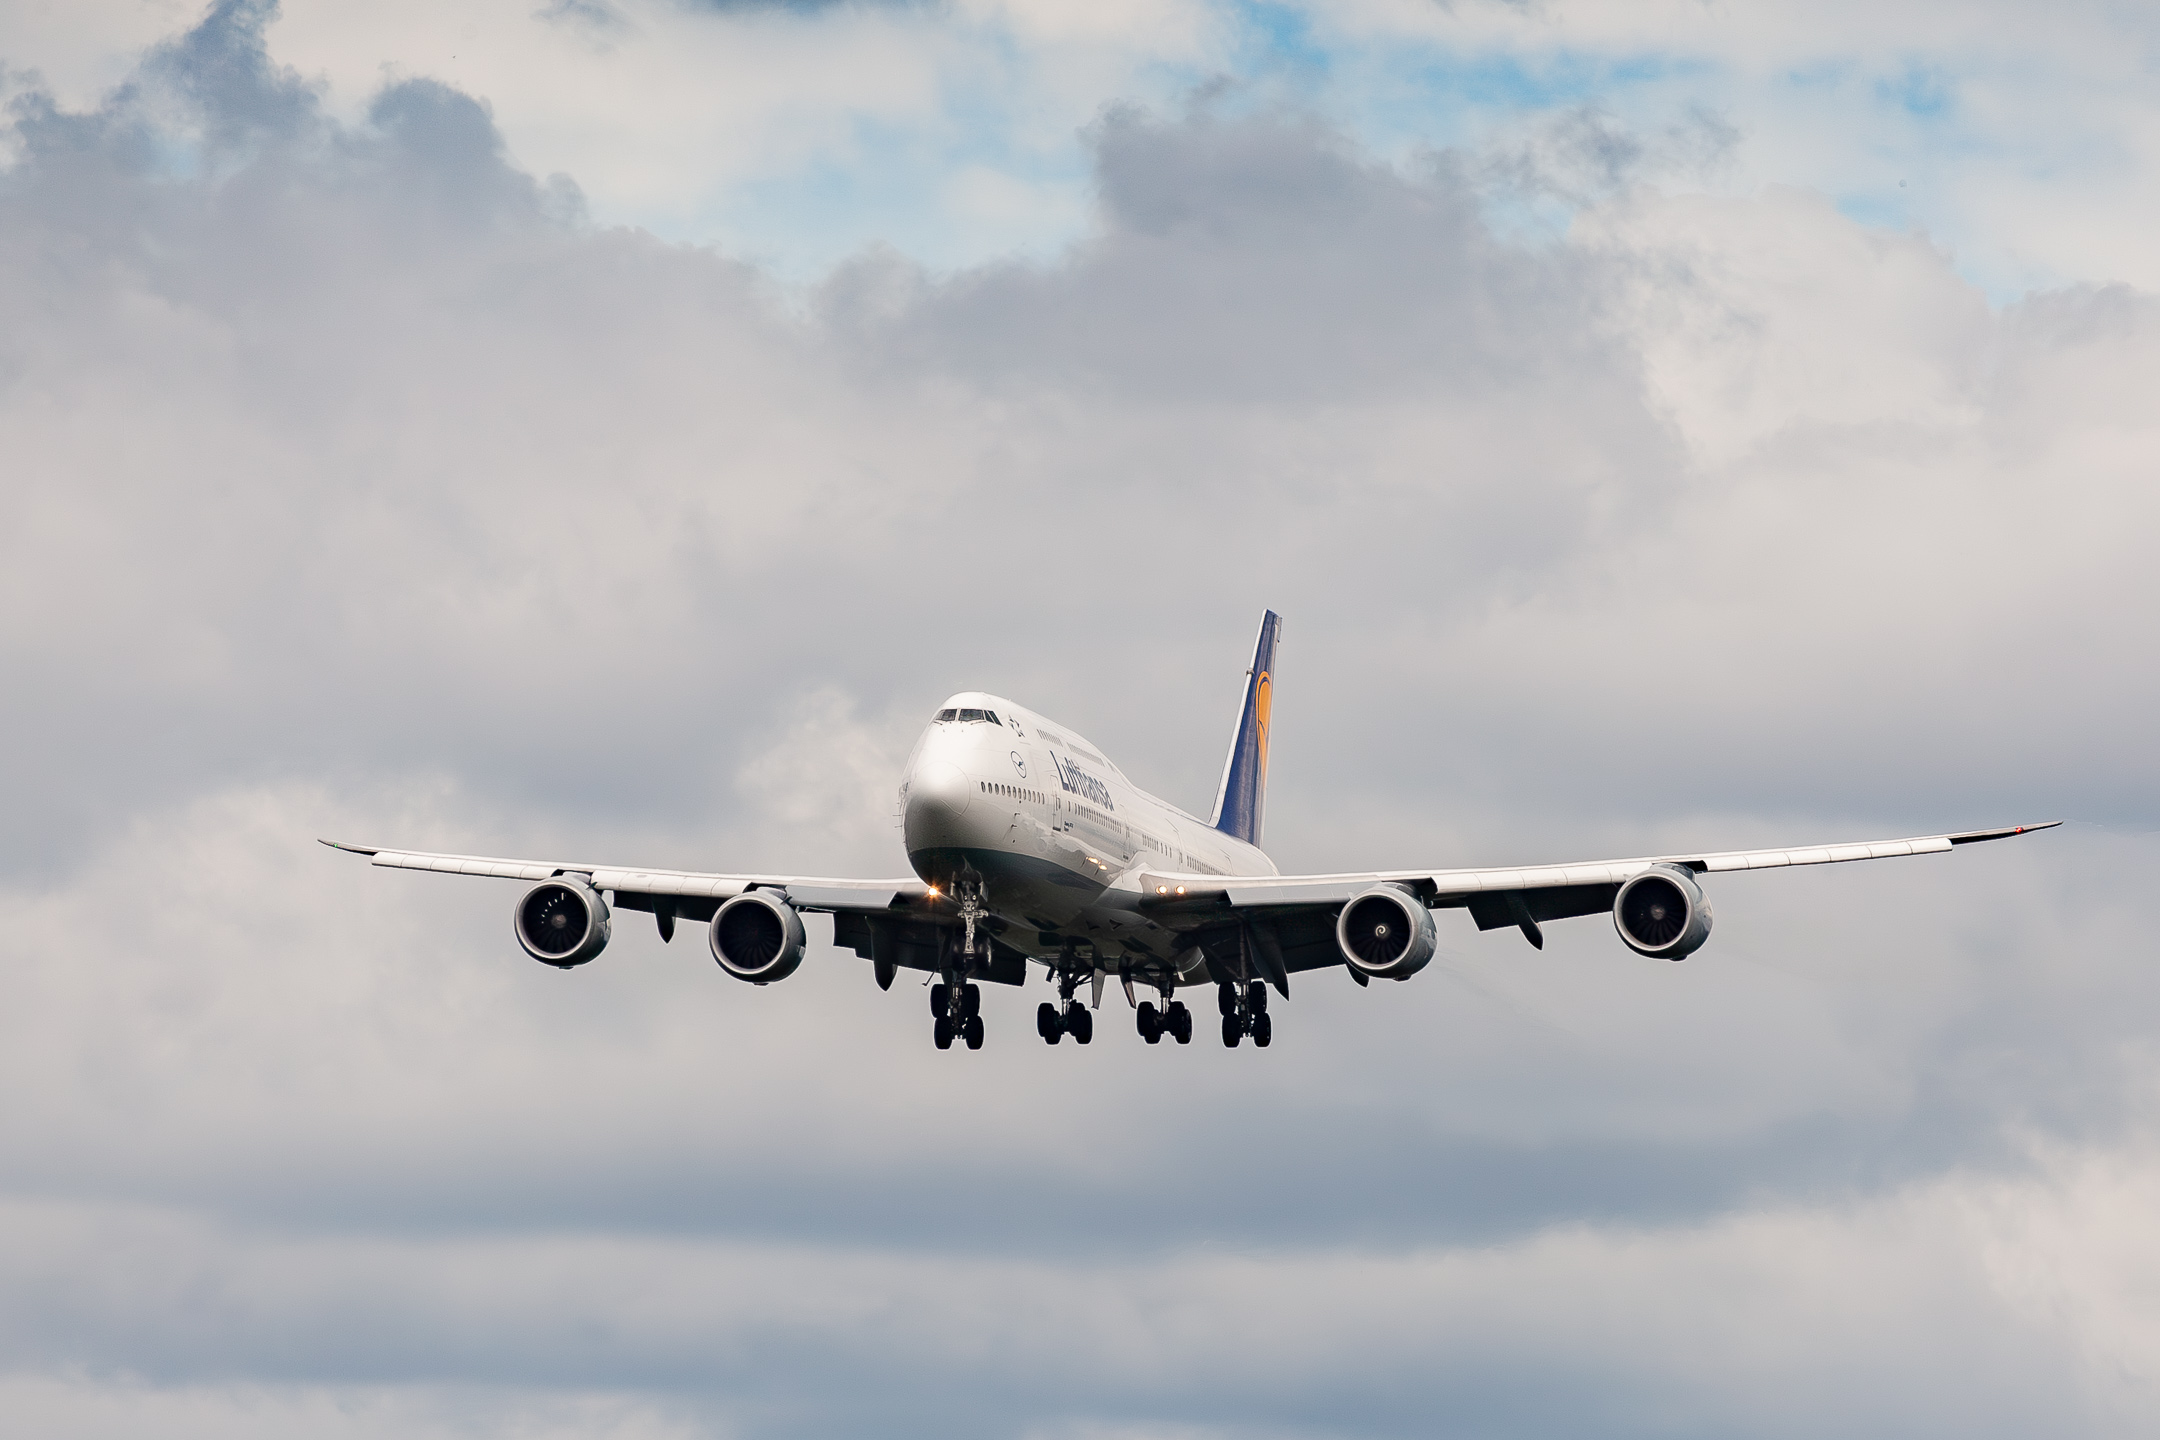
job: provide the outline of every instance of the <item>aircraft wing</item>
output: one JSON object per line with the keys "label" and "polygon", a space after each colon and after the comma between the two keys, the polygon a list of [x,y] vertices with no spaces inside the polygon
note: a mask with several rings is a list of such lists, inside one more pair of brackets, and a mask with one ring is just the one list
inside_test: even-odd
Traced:
{"label": "aircraft wing", "polygon": [[415,852],[357,846],[323,840],[331,848],[366,856],[377,866],[450,874],[539,881],[562,875],[581,875],[596,890],[615,892],[617,908],[650,911],[665,899],[672,913],[685,919],[709,920],[719,904],[752,888],[784,890],[790,903],[801,910],[840,913],[876,912],[912,907],[931,898],[928,887],[917,878],[882,880],[693,872],[567,862]]}
{"label": "aircraft wing", "polygon": [[1376,884],[1392,883],[1410,890],[1432,908],[1468,908],[1480,931],[1516,925],[1533,944],[1542,948],[1541,922],[1610,911],[1622,883],[1654,865],[1678,865],[1698,873],[1768,869],[1946,852],[1963,845],[2015,836],[2061,824],[2054,822],[1891,840],[1794,848],[1670,855],[1537,866],[1481,869],[1444,869],[1255,877],[1145,872],[1139,876],[1139,911],[1172,928],[1199,933],[1256,920],[1257,957],[1265,969],[1287,973],[1342,963],[1332,923],[1334,914],[1353,897]]}

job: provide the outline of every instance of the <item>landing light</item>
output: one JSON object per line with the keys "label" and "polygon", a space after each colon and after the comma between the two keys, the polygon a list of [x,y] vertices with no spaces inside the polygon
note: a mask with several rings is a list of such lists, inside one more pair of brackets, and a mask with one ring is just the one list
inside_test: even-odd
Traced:
{"label": "landing light", "polygon": [[935,899],[940,893],[938,887],[934,885],[928,887],[928,896]]}

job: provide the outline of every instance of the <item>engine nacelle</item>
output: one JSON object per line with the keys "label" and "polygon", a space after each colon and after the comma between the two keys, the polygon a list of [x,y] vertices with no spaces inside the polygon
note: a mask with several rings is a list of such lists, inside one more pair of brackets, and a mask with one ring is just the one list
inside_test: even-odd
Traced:
{"label": "engine nacelle", "polygon": [[1615,927],[1625,944],[1641,955],[1679,961],[1705,944],[1712,927],[1712,909],[1693,873],[1681,865],[1656,865],[1627,881],[1618,892],[1613,911]]}
{"label": "engine nacelle", "polygon": [[771,891],[752,890],[730,899],[715,913],[710,929],[711,950],[718,964],[734,978],[761,985],[785,978],[797,970],[805,954],[806,934],[798,911]]}
{"label": "engine nacelle", "polygon": [[518,941],[529,956],[553,967],[568,969],[588,962],[601,953],[611,936],[611,915],[600,894],[580,876],[562,876],[537,884],[521,898],[514,913],[514,928]]}
{"label": "engine nacelle", "polygon": [[1346,962],[1365,976],[1403,980],[1423,969],[1436,953],[1436,929],[1430,911],[1415,894],[1395,884],[1378,884],[1355,896],[1340,912],[1337,925],[1337,939]]}

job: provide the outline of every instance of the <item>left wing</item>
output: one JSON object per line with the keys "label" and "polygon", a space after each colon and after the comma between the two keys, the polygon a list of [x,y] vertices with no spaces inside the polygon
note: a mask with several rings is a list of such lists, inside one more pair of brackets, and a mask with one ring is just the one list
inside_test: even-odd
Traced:
{"label": "left wing", "polygon": [[752,889],[784,890],[795,908],[821,912],[880,911],[931,898],[929,887],[918,879],[873,880],[777,875],[725,874],[405,851],[355,846],[323,839],[330,848],[370,857],[373,865],[448,874],[538,881],[565,875],[583,876],[595,890],[617,892],[619,908],[651,911],[655,905],[639,901],[673,900],[673,913],[684,918],[708,920],[721,902]]}
{"label": "left wing", "polygon": [[1480,931],[1515,925],[1533,945],[1542,948],[1541,922],[1610,911],[1623,884],[1655,866],[1677,866],[1697,874],[1845,862],[1944,852],[1962,845],[2011,837],[2061,824],[2055,821],[1988,830],[1816,847],[1673,855],[1513,868],[1432,870],[1254,877],[1144,872],[1139,877],[1139,911],[1171,928],[1198,932],[1257,921],[1253,961],[1281,985],[1288,973],[1344,963],[1332,919],[1348,901],[1377,885],[1394,885],[1410,891],[1429,908],[1468,908]]}
{"label": "left wing", "polygon": [[[945,961],[955,917],[937,892],[917,878],[869,879],[690,872],[583,863],[419,852],[357,846],[322,840],[330,848],[366,856],[377,866],[458,875],[538,881],[574,876],[596,891],[609,892],[611,908],[655,914],[663,938],[671,938],[676,918],[707,923],[725,902],[752,890],[775,892],[796,910],[832,914],[835,945],[872,960],[881,984],[889,985],[896,967],[937,971]],[[1025,978],[1025,956],[992,936],[987,957],[970,972],[997,983],[1020,984]]]}

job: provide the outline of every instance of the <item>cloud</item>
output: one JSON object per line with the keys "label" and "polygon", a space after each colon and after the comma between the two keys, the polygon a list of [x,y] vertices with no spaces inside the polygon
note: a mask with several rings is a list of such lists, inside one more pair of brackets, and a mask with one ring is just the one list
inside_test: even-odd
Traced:
{"label": "cloud", "polygon": [[[7,1007],[0,1007],[1,1368],[12,1399],[59,1431],[342,1427],[360,1433],[1425,1434],[1439,1412],[1486,1433],[1780,1433],[2149,1429],[2135,1220],[2152,1171],[2150,821],[2148,499],[2152,298],[2104,277],[1994,308],[1926,238],[1866,228],[1814,193],[1694,194],[1616,162],[1564,237],[1496,234],[1485,156],[1442,150],[1391,162],[1295,106],[1113,107],[1093,129],[1094,229],[1061,257],[937,273],[883,250],[792,291],[742,259],[593,220],[577,184],[521,170],[487,104],[441,79],[394,78],[352,117],[264,49],[265,10],[223,6],[94,109],[21,98],[0,198],[0,438],[15,486],[0,551]],[[1204,803],[1256,608],[1289,614],[1270,836],[1286,867],[1548,859],[2077,815],[2107,822],[1940,858],[1721,881],[1713,945],[1683,967],[1637,961],[1588,919],[1537,952],[1449,917],[1441,965],[1401,988],[1301,975],[1271,1051],[1138,1046],[1114,998],[1088,1051],[1027,1040],[1034,990],[991,996],[992,1046],[976,1057],[930,1051],[922,993],[826,950],[786,987],[750,991],[628,914],[600,963],[564,976],[515,956],[503,888],[372,871],[312,838],[693,866],[891,872],[893,770],[927,712],[962,684],[1011,692],[1079,727],[1170,799]]]}

